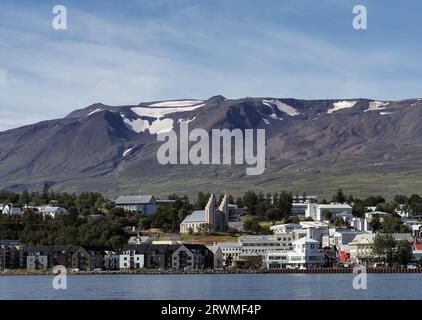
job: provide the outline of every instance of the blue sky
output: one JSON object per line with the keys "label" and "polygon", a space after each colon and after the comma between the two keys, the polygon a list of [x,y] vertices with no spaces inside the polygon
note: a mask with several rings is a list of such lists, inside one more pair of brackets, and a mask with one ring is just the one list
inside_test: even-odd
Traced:
{"label": "blue sky", "polygon": [[[28,1],[2,0],[0,4],[0,131],[40,120],[62,117],[73,110],[98,102],[114,105],[133,104],[145,101],[185,98],[205,99],[218,93],[230,98],[252,96],[291,97],[308,99],[321,98],[350,98],[397,99],[421,97],[422,1],[374,0],[367,1],[331,0],[191,0],[75,1]],[[352,7],[357,4],[364,4],[368,10],[368,30],[355,31],[352,27]],[[68,30],[58,31],[51,28],[52,8],[58,4],[66,5],[68,17]]]}

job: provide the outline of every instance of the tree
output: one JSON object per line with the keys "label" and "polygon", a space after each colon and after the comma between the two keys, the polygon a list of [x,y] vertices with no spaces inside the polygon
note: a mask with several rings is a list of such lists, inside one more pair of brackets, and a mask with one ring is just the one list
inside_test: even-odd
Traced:
{"label": "tree", "polygon": [[404,195],[395,195],[394,199],[394,203],[395,202],[399,204],[406,204],[409,200],[410,199],[406,196]]}
{"label": "tree", "polygon": [[343,218],[339,216],[334,216],[336,217],[332,218],[330,222],[336,227],[347,226],[347,222],[345,222]]}
{"label": "tree", "polygon": [[227,203],[230,204],[234,204],[234,199],[232,195],[230,194],[229,194],[227,199]]}
{"label": "tree", "polygon": [[212,228],[211,224],[205,223],[201,224],[200,224],[198,228],[198,231],[202,234],[208,235],[210,232]]}
{"label": "tree", "polygon": [[340,190],[339,188],[333,198],[333,202],[340,203],[344,203],[346,200],[345,196],[342,189],[340,187]]}
{"label": "tree", "polygon": [[386,216],[381,224],[381,228],[383,233],[401,233],[401,232],[405,233],[411,230],[405,225],[403,223],[400,217],[394,216]]}
{"label": "tree", "polygon": [[280,218],[280,213],[277,209],[273,208],[269,208],[265,213],[265,216],[267,220],[271,221],[275,221]]}
{"label": "tree", "polygon": [[251,191],[247,191],[244,195],[243,198],[243,203],[247,210],[248,210],[249,214],[254,215],[256,214],[256,206],[258,202],[258,198],[255,192]]}
{"label": "tree", "polygon": [[394,262],[393,261],[393,251],[396,245],[396,243],[392,235],[390,234],[379,234],[378,232],[374,238],[374,240],[372,248],[372,254],[375,260],[390,263]]}
{"label": "tree", "polygon": [[321,216],[326,220],[330,220],[332,216],[332,213],[327,209],[323,209],[321,212]]}
{"label": "tree", "polygon": [[150,229],[152,224],[152,219],[149,217],[143,217],[139,219],[139,223],[138,224],[141,229],[146,230]]}
{"label": "tree", "polygon": [[389,213],[394,213],[397,207],[397,204],[395,203],[385,202],[377,205],[376,208],[377,211],[381,211]]}
{"label": "tree", "polygon": [[377,197],[371,196],[364,200],[364,203],[365,207],[373,206],[377,206],[378,204],[383,203],[385,202],[385,198],[384,198],[380,196],[375,196]]}
{"label": "tree", "polygon": [[260,232],[261,228],[260,223],[259,225],[259,220],[257,217],[249,216],[244,218],[243,229],[244,231],[249,233],[256,234]]}
{"label": "tree", "polygon": [[242,197],[238,197],[236,200],[236,204],[238,208],[243,208],[244,206],[243,202]]}
{"label": "tree", "polygon": [[353,209],[353,215],[357,217],[364,217],[366,209],[364,204],[362,200],[358,199],[356,199],[354,200]]}
{"label": "tree", "polygon": [[280,211],[282,219],[283,218],[287,218],[290,214],[292,208],[293,198],[292,194],[285,191],[282,191],[279,196],[277,207],[278,210]]}
{"label": "tree", "polygon": [[405,265],[411,261],[413,257],[413,254],[411,244],[406,240],[400,240],[402,241],[398,241],[397,245],[395,258],[396,262],[400,265]]}

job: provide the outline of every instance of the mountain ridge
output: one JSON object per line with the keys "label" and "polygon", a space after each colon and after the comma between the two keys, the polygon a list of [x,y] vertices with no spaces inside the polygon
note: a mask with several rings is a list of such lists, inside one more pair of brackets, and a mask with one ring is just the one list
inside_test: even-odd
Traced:
{"label": "mountain ridge", "polygon": [[[350,188],[350,192],[366,192],[377,195],[383,191],[389,194],[403,192],[422,187],[421,183],[414,183],[421,172],[422,156],[422,102],[420,98],[391,101],[382,101],[370,99],[330,99],[308,100],[289,98],[259,97],[248,97],[230,100],[218,94],[206,100],[184,99],[142,102],[137,105],[112,106],[98,103],[76,110],[59,119],[48,120],[0,132],[0,188],[16,191],[49,187],[60,190],[76,191],[97,190],[108,194],[135,193],[140,191],[167,194],[180,191],[191,194],[202,188],[206,191],[217,191],[230,188],[233,193],[255,188],[267,191],[276,191],[287,185],[294,192],[301,192],[327,194],[338,187]],[[242,129],[253,128],[266,128],[266,141],[267,169],[263,175],[255,178],[244,176],[243,166],[162,166],[157,163],[156,152],[160,144],[155,134],[173,129],[177,132],[180,120],[188,121],[190,129],[202,128],[208,131],[214,128]],[[376,187],[371,185],[374,181],[380,184]]]}

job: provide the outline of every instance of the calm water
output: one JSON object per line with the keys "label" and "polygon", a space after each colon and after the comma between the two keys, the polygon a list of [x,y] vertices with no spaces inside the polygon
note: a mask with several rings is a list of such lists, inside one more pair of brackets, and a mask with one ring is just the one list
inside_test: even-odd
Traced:
{"label": "calm water", "polygon": [[53,276],[0,276],[0,300],[9,299],[174,299],[178,300],[189,299],[220,299],[224,300],[243,299],[267,300],[274,299],[403,299],[422,299],[422,274],[369,274],[367,280],[367,290],[354,290],[352,284],[353,274],[289,275],[279,275],[261,274],[257,275],[106,275],[68,276],[67,281],[68,290],[53,290],[52,285]]}

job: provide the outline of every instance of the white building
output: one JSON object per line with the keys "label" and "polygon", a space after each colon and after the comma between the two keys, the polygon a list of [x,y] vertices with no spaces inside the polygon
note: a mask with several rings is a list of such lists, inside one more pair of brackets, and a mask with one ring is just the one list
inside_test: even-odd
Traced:
{"label": "white building", "polygon": [[297,268],[310,268],[323,266],[325,257],[324,253],[319,251],[319,245],[318,241],[306,237],[293,241],[293,250],[277,251],[268,251],[264,258],[264,266],[268,269]]}
{"label": "white building", "polygon": [[271,226],[270,229],[274,234],[282,234],[291,232],[296,229],[302,228],[303,227],[299,224],[289,223],[285,224],[282,224]]}
{"label": "white building", "polygon": [[322,238],[323,236],[328,234],[329,232],[329,226],[327,222],[313,221],[301,221],[300,224],[302,228],[300,229],[295,229],[293,232],[293,240],[297,240],[304,237],[307,237],[317,241],[321,244],[322,242]]}
{"label": "white building", "polygon": [[180,225],[180,233],[200,232],[201,227],[205,225],[209,227],[210,231],[222,231],[224,226],[228,225],[229,219],[229,213],[226,194],[216,210],[216,196],[212,193],[204,210],[196,210],[194,211],[184,219]]}
{"label": "white building", "polygon": [[48,266],[49,254],[53,248],[54,247],[48,246],[36,246],[32,247],[32,246],[26,249],[27,254],[26,261],[26,268],[35,270],[36,269],[48,269],[49,265]]}
{"label": "white building", "polygon": [[277,251],[288,250],[292,248],[292,243],[293,237],[292,233],[283,233],[285,234],[269,235],[247,235],[239,237],[238,241],[242,246],[242,255],[246,255],[255,254],[263,256],[269,251]]}
{"label": "white building", "polygon": [[145,259],[146,253],[148,246],[146,245],[127,245],[123,247],[122,255],[120,253],[119,260],[119,265],[120,269],[140,269],[145,267]]}
{"label": "white building", "polygon": [[116,208],[121,208],[127,211],[142,213],[149,215],[155,214],[156,210],[156,203],[155,198],[151,195],[140,195],[136,196],[119,196],[115,202]]}
{"label": "white building", "polygon": [[230,266],[233,261],[242,253],[242,244],[238,242],[222,242],[217,244],[217,246],[221,249],[223,260],[223,265],[226,266]]}
{"label": "white building", "polygon": [[151,240],[149,236],[142,236],[139,235],[135,236],[131,236],[128,241],[128,244],[138,244],[136,245],[143,244],[147,244],[151,242]]}
{"label": "white building", "polygon": [[8,204],[3,205],[2,214],[9,215],[18,215],[22,214],[22,208],[12,203],[8,203]]}
{"label": "white building", "polygon": [[348,229],[330,228],[329,230],[329,234],[323,236],[322,245],[324,247],[330,246],[330,247],[334,246],[338,249],[342,249],[351,242],[353,241],[358,234],[364,234],[368,232],[366,232]]}
{"label": "white building", "polygon": [[324,204],[308,203],[307,208],[305,213],[305,217],[309,217],[316,221],[323,221],[325,218],[321,214],[324,210],[328,210],[332,215],[333,217],[337,215],[341,215],[343,217],[352,218],[353,209],[350,205],[346,204],[340,204],[336,203],[328,204]]}
{"label": "white building", "polygon": [[216,244],[212,245],[214,246],[207,246],[208,249],[213,253],[214,259],[213,263],[214,269],[224,268],[224,259],[222,249]]}
{"label": "white building", "polygon": [[372,251],[372,246],[375,238],[375,234],[359,234],[349,243],[350,253],[350,259],[352,263],[361,264],[366,264],[371,257]]}
{"label": "white building", "polygon": [[54,220],[57,216],[66,214],[69,212],[64,208],[53,206],[42,206],[37,208],[40,213],[42,213],[44,218],[47,216],[51,216]]}

